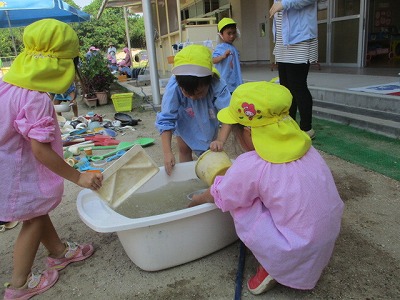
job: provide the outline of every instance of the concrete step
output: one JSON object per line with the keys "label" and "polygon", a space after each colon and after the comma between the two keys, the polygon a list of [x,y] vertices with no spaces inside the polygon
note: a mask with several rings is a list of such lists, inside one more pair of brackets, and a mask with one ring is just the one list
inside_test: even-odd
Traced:
{"label": "concrete step", "polygon": [[310,87],[309,88],[313,98],[324,102],[328,102],[346,105],[349,106],[362,108],[393,113],[396,114],[400,114],[400,96],[395,96],[385,95],[369,93],[335,89],[319,87]]}
{"label": "concrete step", "polygon": [[396,122],[400,122],[400,114],[384,111],[369,109],[361,107],[356,107],[348,105],[339,104],[326,101],[322,101],[315,99],[313,99],[314,106],[322,107],[323,108],[327,108],[339,111],[351,113],[357,115],[376,118],[376,119],[389,120]]}
{"label": "concrete step", "polygon": [[389,120],[368,116],[352,113],[347,111],[323,107],[321,107],[314,105],[313,109],[313,113],[314,117],[337,122],[379,134],[393,138],[400,138],[400,123],[396,121]]}
{"label": "concrete step", "polygon": [[354,91],[314,87],[310,87],[310,91],[313,97],[314,104],[313,111],[315,117],[333,121],[345,124],[379,134],[394,138],[400,138],[400,97],[358,92]]}

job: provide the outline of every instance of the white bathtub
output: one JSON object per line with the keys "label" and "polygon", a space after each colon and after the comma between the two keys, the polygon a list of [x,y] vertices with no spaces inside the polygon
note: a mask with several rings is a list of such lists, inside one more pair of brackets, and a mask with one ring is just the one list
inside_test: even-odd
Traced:
{"label": "white bathtub", "polygon": [[[77,205],[79,216],[85,224],[95,231],[104,233],[111,232],[116,232],[125,251],[130,259],[140,268],[147,271],[156,271],[179,265],[199,258],[221,249],[237,240],[236,234],[232,219],[229,213],[222,213],[215,205],[209,203],[168,213],[135,219],[125,217],[114,211],[91,190],[85,189],[78,194]],[[179,163],[174,167],[173,174],[169,177],[165,172],[164,167],[144,185],[137,190],[137,192],[148,192],[163,186],[170,182],[186,181],[197,178],[195,172],[195,162]]]}

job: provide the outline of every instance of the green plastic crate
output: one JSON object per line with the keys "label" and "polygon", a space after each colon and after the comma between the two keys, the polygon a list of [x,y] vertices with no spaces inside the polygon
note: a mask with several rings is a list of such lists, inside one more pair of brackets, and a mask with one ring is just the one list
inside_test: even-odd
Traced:
{"label": "green plastic crate", "polygon": [[123,93],[119,94],[113,94],[111,97],[114,107],[116,112],[128,112],[132,111],[132,105],[133,97],[133,93]]}

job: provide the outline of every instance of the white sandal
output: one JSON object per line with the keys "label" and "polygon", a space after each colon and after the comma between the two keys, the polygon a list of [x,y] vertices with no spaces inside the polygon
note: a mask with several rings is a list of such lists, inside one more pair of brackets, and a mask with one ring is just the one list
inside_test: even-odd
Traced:
{"label": "white sandal", "polygon": [[19,224],[19,221],[12,221],[14,222],[9,222],[2,225],[0,225],[0,232],[3,232],[7,230],[11,229],[15,227]]}

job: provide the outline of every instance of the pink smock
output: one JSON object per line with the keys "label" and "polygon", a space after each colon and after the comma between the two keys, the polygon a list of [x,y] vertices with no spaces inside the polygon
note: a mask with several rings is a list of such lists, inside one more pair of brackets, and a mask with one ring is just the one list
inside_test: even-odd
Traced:
{"label": "pink smock", "polygon": [[0,220],[4,221],[27,220],[46,214],[55,208],[61,202],[64,182],[62,178],[51,171],[37,160],[32,151],[31,138],[43,143],[49,143],[56,153],[62,156],[62,145],[60,129],[56,120],[56,114],[54,106],[46,93],[28,90],[0,81],[0,106],[2,111],[0,115],[0,164],[3,170],[0,174]]}
{"label": "pink smock", "polygon": [[232,215],[238,236],[252,252],[258,261],[269,273],[275,279],[281,284],[296,289],[313,289],[330,259],[339,233],[344,205],[340,197],[328,166],[317,151],[312,147],[301,159],[283,164],[274,164],[266,161],[259,157],[255,151],[247,152],[237,158],[224,176],[217,176],[211,188],[211,193],[215,200],[215,204],[224,212],[229,211]]}

